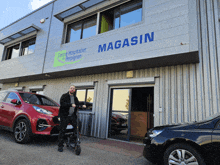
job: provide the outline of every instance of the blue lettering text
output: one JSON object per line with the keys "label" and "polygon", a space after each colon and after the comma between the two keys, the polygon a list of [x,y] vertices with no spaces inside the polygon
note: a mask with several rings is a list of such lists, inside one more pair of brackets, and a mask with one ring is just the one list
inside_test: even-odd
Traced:
{"label": "blue lettering text", "polygon": [[136,45],[138,42],[138,38],[139,37],[135,36],[131,38],[131,45]]}
{"label": "blue lettering text", "polygon": [[106,51],[106,44],[103,44],[103,48],[102,45],[99,45],[98,52],[102,51],[100,52]]}
{"label": "blue lettering text", "polygon": [[115,42],[115,49],[119,49],[121,46],[121,40],[119,40]]}
{"label": "blue lettering text", "polygon": [[145,44],[147,42],[147,38],[150,42],[154,40],[154,32],[152,32],[151,35],[151,37],[149,33],[145,34]]}
{"label": "blue lettering text", "polygon": [[128,39],[125,39],[123,43],[123,46],[121,47],[128,46],[129,46],[129,42]]}
{"label": "blue lettering text", "polygon": [[113,49],[113,45],[111,41],[108,46],[107,51],[110,49],[114,50]]}

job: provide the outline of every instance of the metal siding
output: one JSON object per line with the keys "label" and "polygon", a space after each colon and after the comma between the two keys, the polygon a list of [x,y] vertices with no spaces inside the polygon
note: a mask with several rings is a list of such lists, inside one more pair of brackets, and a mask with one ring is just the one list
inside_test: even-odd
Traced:
{"label": "metal siding", "polygon": [[[220,107],[220,89],[219,85],[220,81],[220,77],[219,73],[220,74],[219,70],[220,64],[220,56],[219,58],[220,50],[220,36],[219,38],[220,34],[220,29],[219,25],[220,25],[219,21],[220,11],[220,1],[215,0],[213,1],[214,9],[214,13],[213,11],[214,17],[214,21],[215,25],[214,23],[215,33],[215,47],[216,55],[217,69],[216,67],[217,71],[217,78],[218,86],[217,84],[218,96],[217,100],[218,102],[218,107]],[[219,108],[217,108],[217,112],[219,113]]]}
{"label": "metal siding", "polygon": [[213,1],[206,1],[208,2],[207,5],[208,11],[207,9],[208,21],[208,29],[209,29],[208,33],[209,38],[209,42],[210,48],[209,46],[210,58],[210,65],[211,85],[212,97],[213,107],[212,114],[217,112],[218,106],[218,102],[217,102],[219,94],[219,89],[218,91],[219,86],[218,81],[217,64],[216,43],[215,38],[215,35],[216,37],[214,22],[214,17],[213,13],[214,13],[213,5]]}
{"label": "metal siding", "polygon": [[205,114],[205,105],[204,84],[203,71],[204,69],[203,64],[203,60],[202,43],[202,39],[201,35],[202,31],[200,24],[201,26],[201,21],[202,17],[201,13],[200,0],[197,0],[197,10],[198,16],[197,14],[198,22],[198,33],[199,51],[199,59],[200,63],[196,65],[197,67],[197,77],[198,81],[197,85],[198,93],[198,108],[199,120],[200,120],[204,119],[206,115]]}
{"label": "metal siding", "polygon": [[203,72],[204,80],[204,86],[205,106],[206,114],[205,112],[205,117],[211,115],[212,109],[211,100],[212,102],[211,98],[210,79],[210,64],[209,47],[208,29],[207,24],[207,9],[206,2],[208,1],[201,1],[200,6],[201,12],[201,17],[202,35],[202,49],[203,55],[202,53],[203,59],[203,64],[204,68]]}
{"label": "metal siding", "polygon": [[195,64],[190,64],[189,70],[190,72],[190,96],[191,110],[190,108],[191,116],[191,120],[189,121],[198,121],[198,113],[197,109],[198,111],[197,104],[197,94],[196,96],[197,92],[196,83],[197,83],[196,76],[196,68]]}
{"label": "metal siding", "polygon": [[184,90],[183,95],[183,115],[182,113],[183,117],[183,122],[188,122],[190,121],[189,114],[190,107],[190,103],[189,98],[190,100],[189,89],[189,76],[188,71],[189,73],[188,66],[189,65],[183,65],[183,92]]}
{"label": "metal siding", "polygon": [[[108,79],[108,74],[104,74],[103,85],[103,89],[102,104],[103,102],[102,107],[105,107],[103,108],[102,109],[102,123],[101,134],[101,138],[105,138],[106,136],[106,131],[108,128],[108,123],[105,122],[109,120],[107,120],[109,115],[109,112],[107,108],[108,108],[108,85],[106,81],[107,77]],[[123,74],[123,72],[120,73]]]}
{"label": "metal siding", "polygon": [[182,123],[183,121],[183,115],[182,117],[183,113],[183,94],[182,89],[183,91],[182,86],[183,86],[182,81],[183,83],[182,74],[182,66],[178,65],[177,68],[177,90],[178,106],[178,123]]}
{"label": "metal siding", "polygon": [[162,112],[160,112],[160,125],[166,124],[165,123],[164,117],[165,115],[165,110],[164,103],[165,105],[164,100],[164,80],[165,78],[163,73],[164,69],[164,68],[161,67],[160,70],[160,78],[161,76],[160,81],[160,96],[159,94],[160,100],[160,108],[162,108]]}
{"label": "metal siding", "polygon": [[176,68],[175,66],[171,66],[171,77],[170,75],[171,83],[171,99],[170,97],[171,103],[171,122],[174,123],[178,120],[176,120],[177,116],[177,111],[176,104],[177,106],[176,97]]}
{"label": "metal siding", "polygon": [[160,115],[161,117],[160,113],[162,112],[159,112],[160,105],[159,102],[160,101],[159,92],[160,92],[159,87],[160,80],[159,78],[155,78],[154,94],[154,126],[156,126],[160,125]]}
{"label": "metal siding", "polygon": [[165,111],[165,116],[164,114],[165,120],[165,124],[170,124],[170,79],[169,81],[170,77],[169,68],[168,66],[164,68],[164,79],[165,77],[164,88],[165,92],[164,93],[164,99],[165,107],[164,105]]}

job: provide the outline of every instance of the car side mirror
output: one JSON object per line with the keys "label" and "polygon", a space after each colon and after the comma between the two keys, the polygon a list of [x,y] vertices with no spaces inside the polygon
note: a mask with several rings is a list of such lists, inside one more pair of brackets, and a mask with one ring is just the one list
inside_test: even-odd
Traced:
{"label": "car side mirror", "polygon": [[16,99],[12,99],[11,102],[13,104],[20,105],[21,104],[20,101],[19,101]]}

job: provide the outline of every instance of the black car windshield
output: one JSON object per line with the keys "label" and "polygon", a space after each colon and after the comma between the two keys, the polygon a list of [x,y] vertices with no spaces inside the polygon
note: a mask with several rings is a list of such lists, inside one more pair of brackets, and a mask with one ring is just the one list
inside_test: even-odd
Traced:
{"label": "black car windshield", "polygon": [[54,101],[44,96],[40,95],[33,94],[29,93],[19,93],[22,98],[24,102],[31,104],[41,105],[52,106],[58,106]]}

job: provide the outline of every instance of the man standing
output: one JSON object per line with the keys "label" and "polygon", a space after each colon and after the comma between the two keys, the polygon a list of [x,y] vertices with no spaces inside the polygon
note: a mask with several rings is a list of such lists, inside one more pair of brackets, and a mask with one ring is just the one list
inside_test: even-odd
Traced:
{"label": "man standing", "polygon": [[58,138],[59,140],[58,147],[58,151],[61,152],[63,151],[64,144],[63,146],[65,136],[65,132],[66,128],[69,123],[75,128],[76,128],[76,117],[77,119],[76,113],[77,109],[79,106],[79,102],[77,96],[76,98],[75,90],[75,86],[71,85],[73,86],[70,86],[69,91],[61,96],[60,103],[59,115],[58,115],[60,118],[60,129]]}

